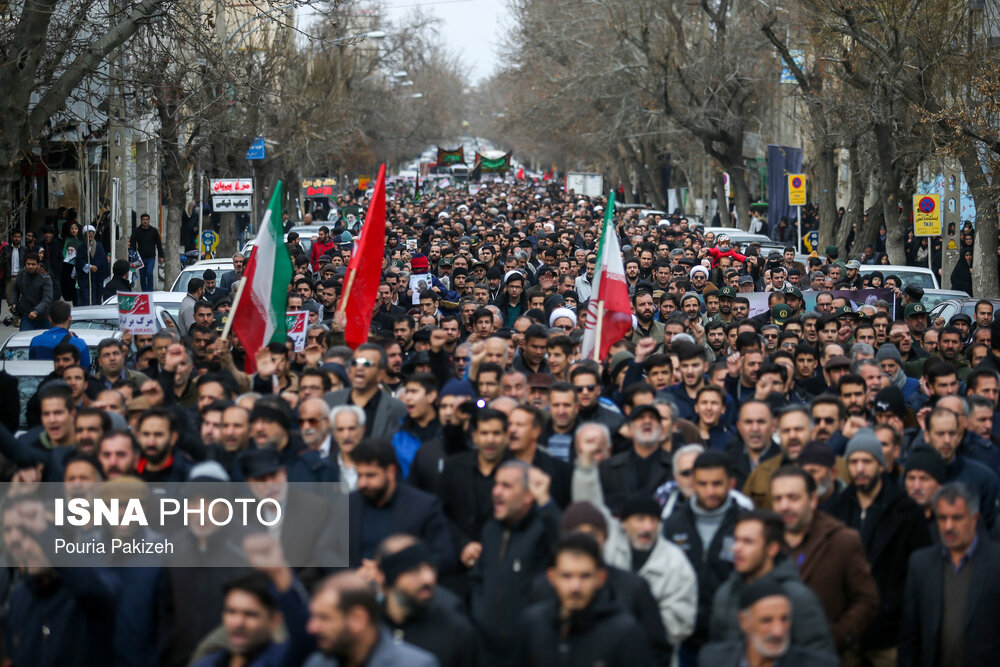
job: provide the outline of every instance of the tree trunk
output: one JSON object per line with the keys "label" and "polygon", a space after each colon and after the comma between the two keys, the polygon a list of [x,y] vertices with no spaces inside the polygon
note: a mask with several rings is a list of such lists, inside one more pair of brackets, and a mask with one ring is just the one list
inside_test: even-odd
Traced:
{"label": "tree trunk", "polygon": [[[4,241],[8,240],[10,231],[14,226],[12,203],[14,199],[14,185],[18,179],[20,161],[12,156],[10,162],[0,162],[0,238]],[[3,156],[0,160],[7,157]]]}
{"label": "tree trunk", "polygon": [[998,259],[997,251],[998,245],[998,218],[995,198],[992,193],[992,189],[974,149],[967,141],[963,141],[957,155],[976,206],[976,232],[973,255],[972,277],[973,285],[973,296],[980,298],[996,298],[999,293],[997,267]]}
{"label": "tree trunk", "polygon": [[738,227],[745,231],[749,229],[750,215],[750,197],[745,176],[745,168],[740,157],[731,161],[731,165],[728,166],[733,197],[736,211]]}
{"label": "tree trunk", "polygon": [[[729,202],[726,196],[726,190],[724,181],[723,172],[718,172],[715,178],[715,188],[717,200],[717,207],[720,218],[720,225],[724,227],[731,227],[732,223],[729,210]],[[707,216],[710,222],[712,216]]]}
{"label": "tree trunk", "polygon": [[[237,244],[236,217],[236,213],[222,213],[220,223],[219,241],[217,257],[230,257],[235,253]],[[259,194],[255,192],[254,197],[259,199]],[[259,186],[255,181],[255,188]]]}
{"label": "tree trunk", "polygon": [[833,146],[829,143],[823,144],[817,143],[818,149],[813,161],[813,169],[816,180],[813,199],[818,204],[819,222],[819,243],[820,247],[836,242],[837,234],[837,208],[836,204],[837,186],[837,171],[835,151]]}

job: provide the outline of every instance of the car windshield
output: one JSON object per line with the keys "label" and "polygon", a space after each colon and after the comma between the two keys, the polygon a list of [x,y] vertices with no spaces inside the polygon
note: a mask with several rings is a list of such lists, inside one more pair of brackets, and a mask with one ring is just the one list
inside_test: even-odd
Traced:
{"label": "car windshield", "polygon": [[3,360],[29,360],[29,346],[17,346],[19,347],[5,346],[2,352]]}
{"label": "car windshield", "polygon": [[895,270],[894,273],[902,279],[904,286],[915,285],[925,289],[934,289],[935,286],[932,274],[921,272],[912,272]]}
{"label": "car windshield", "polygon": [[25,430],[29,427],[26,421],[26,410],[28,403],[31,398],[37,391],[39,385],[45,376],[16,376],[18,383],[18,392],[20,401],[19,416],[19,428]]}
{"label": "car windshield", "polygon": [[186,292],[188,284],[193,277],[201,278],[204,273],[204,269],[198,269],[196,270],[185,270],[180,273],[171,291],[176,292]]}
{"label": "car windshield", "polygon": [[70,326],[70,330],[82,330],[86,329],[95,330],[119,330],[119,321],[117,317],[115,318],[99,318],[83,320],[73,320]]}

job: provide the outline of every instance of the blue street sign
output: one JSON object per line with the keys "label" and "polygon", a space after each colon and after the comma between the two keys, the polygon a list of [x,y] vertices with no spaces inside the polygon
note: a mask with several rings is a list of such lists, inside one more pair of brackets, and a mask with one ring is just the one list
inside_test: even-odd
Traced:
{"label": "blue street sign", "polygon": [[260,160],[265,159],[265,141],[263,137],[257,137],[252,142],[247,152],[246,157],[247,160]]}

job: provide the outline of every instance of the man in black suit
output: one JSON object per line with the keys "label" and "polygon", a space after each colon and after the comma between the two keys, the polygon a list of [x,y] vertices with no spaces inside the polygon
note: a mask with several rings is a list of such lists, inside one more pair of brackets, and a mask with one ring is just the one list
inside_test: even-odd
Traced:
{"label": "man in black suit", "polygon": [[481,535],[483,526],[493,514],[492,494],[495,474],[500,464],[511,457],[508,451],[508,419],[504,413],[490,408],[481,408],[473,415],[472,438],[476,450],[451,455],[445,461],[440,483],[439,492],[455,545],[462,566],[471,568],[482,552]]}
{"label": "man in black suit", "polygon": [[910,558],[903,603],[903,615],[898,658],[899,667],[929,666],[941,664],[972,665],[993,664],[1000,652],[1000,616],[995,603],[1000,596],[1000,546],[978,534],[976,528],[980,512],[978,495],[962,482],[952,482],[942,487],[936,494],[933,502],[941,543],[914,552]]}
{"label": "man in black suit", "polygon": [[421,540],[433,555],[439,570],[447,571],[454,566],[455,553],[440,502],[436,497],[399,481],[399,469],[394,449],[390,441],[385,439],[365,439],[351,452],[358,476],[357,489],[349,495],[349,527],[350,535],[349,568],[368,568],[373,578],[377,569],[375,559],[377,547],[389,536],[395,534],[409,534]]}

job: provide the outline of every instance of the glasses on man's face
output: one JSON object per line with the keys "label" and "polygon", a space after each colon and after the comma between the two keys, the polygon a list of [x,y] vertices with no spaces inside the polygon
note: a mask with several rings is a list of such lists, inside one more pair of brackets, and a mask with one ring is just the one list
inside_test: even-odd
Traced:
{"label": "glasses on man's face", "polygon": [[835,417],[831,417],[815,417],[813,421],[818,423],[829,424],[834,424],[838,421]]}
{"label": "glasses on man's face", "polygon": [[686,478],[691,476],[693,473],[693,469],[684,469],[686,470],[678,471],[678,476]]}
{"label": "glasses on man's face", "polygon": [[313,426],[317,425],[322,421],[318,418],[299,418],[298,422],[302,425]]}
{"label": "glasses on man's face", "polygon": [[588,384],[586,385],[576,385],[576,390],[583,392],[594,392],[597,388],[597,384]]}
{"label": "glasses on man's face", "polygon": [[307,341],[312,342],[317,342],[321,340],[323,336],[321,335],[323,334],[319,334],[315,335],[308,335],[307,337]]}
{"label": "glasses on man's face", "polygon": [[767,333],[769,334],[764,334],[765,339],[777,339],[779,335],[772,333]]}
{"label": "glasses on man's face", "polygon": [[368,368],[376,366],[375,362],[365,358],[356,358],[351,361],[351,365],[354,367]]}
{"label": "glasses on man's face", "polygon": [[558,328],[563,330],[567,332],[570,332],[575,328],[571,325],[558,325],[554,328]]}

